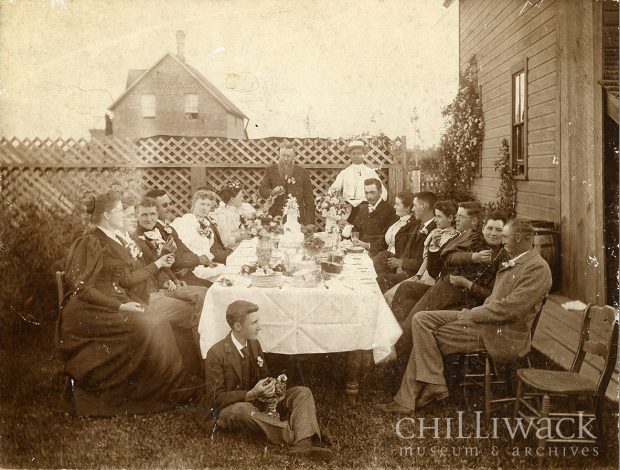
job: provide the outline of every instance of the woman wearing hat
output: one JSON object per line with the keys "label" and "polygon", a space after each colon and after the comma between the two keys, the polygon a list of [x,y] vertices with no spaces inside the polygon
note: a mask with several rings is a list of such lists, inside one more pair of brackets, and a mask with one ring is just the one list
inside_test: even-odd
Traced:
{"label": "woman wearing hat", "polygon": [[[364,181],[368,179],[380,179],[376,171],[363,163],[364,156],[367,152],[368,148],[363,141],[358,140],[354,140],[349,142],[345,151],[349,156],[351,160],[351,164],[339,173],[334,183],[330,186],[329,190],[337,192],[341,194],[344,200],[351,204],[353,208],[348,220],[353,221],[358,211],[359,204],[365,200],[364,185]],[[388,195],[387,190],[382,183],[381,198],[385,201]]]}
{"label": "woman wearing hat", "polygon": [[130,288],[146,280],[154,272],[163,267],[170,267],[174,261],[174,255],[165,255],[141,269],[131,270],[132,254],[121,243],[115,232],[124,229],[123,207],[118,193],[109,192],[87,199],[87,210],[95,227],[80,237],[72,244],[66,261],[65,278],[66,295],[57,326],[56,342],[64,363],[64,370],[70,380],[70,390],[75,414],[79,416],[107,416],[158,411],[188,400],[197,393],[196,382],[186,374],[170,323],[164,315],[151,310],[130,293]]}

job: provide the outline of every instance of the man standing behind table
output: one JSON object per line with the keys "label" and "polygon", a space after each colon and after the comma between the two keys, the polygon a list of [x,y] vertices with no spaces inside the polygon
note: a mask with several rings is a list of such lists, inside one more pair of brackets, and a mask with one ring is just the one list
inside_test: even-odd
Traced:
{"label": "man standing behind table", "polygon": [[366,200],[359,205],[359,209],[357,215],[350,225],[341,220],[340,224],[343,229],[342,233],[344,237],[349,237],[354,232],[358,232],[360,237],[352,239],[354,245],[364,247],[372,256],[388,248],[385,239],[385,234],[387,230],[397,219],[394,208],[388,203],[381,198],[381,182],[376,178],[369,178],[364,183],[364,192]]}
{"label": "man standing behind table", "polygon": [[420,312],[412,318],[413,346],[400,388],[393,401],[380,407],[383,411],[393,414],[411,414],[427,404],[449,397],[444,372],[443,356],[452,354],[476,352],[486,349],[496,362],[508,362],[525,356],[531,348],[531,327],[541,303],[551,287],[551,274],[548,264],[532,247],[534,230],[530,222],[524,219],[512,219],[503,227],[503,238],[504,248],[512,258],[500,266],[492,292],[482,305],[470,309],[429,311]]}
{"label": "man standing behind table", "polygon": [[204,279],[199,278],[192,273],[193,269],[200,265],[210,266],[211,262],[208,256],[199,256],[191,251],[181,240],[176,231],[170,224],[172,220],[171,201],[166,191],[162,189],[151,189],[146,193],[146,197],[152,199],[156,202],[157,208],[158,219],[155,226],[164,238],[172,237],[175,243],[177,248],[175,252],[175,262],[172,268],[176,276],[181,280],[183,284],[207,287],[211,287],[212,283]]}
{"label": "man standing behind table", "polygon": [[[364,157],[368,150],[368,148],[363,141],[357,140],[352,140],[344,151],[350,156],[351,164],[340,172],[329,190],[334,191],[342,195],[343,199],[350,204],[353,208],[349,217],[348,221],[352,223],[355,219],[360,209],[360,204],[365,200],[364,195],[364,191],[365,181],[369,179],[375,179],[379,180],[379,176],[375,170],[364,164]],[[381,183],[380,197],[383,201],[387,201],[388,192],[384,185]]]}
{"label": "man standing behind table", "polygon": [[299,223],[306,226],[315,224],[315,200],[311,181],[307,170],[295,163],[295,146],[290,142],[284,141],[280,143],[279,154],[279,161],[266,169],[266,173],[259,187],[259,193],[261,197],[268,198],[269,208],[269,214],[276,216],[281,216],[289,194],[296,198],[299,208]]}
{"label": "man standing behind table", "polygon": [[226,320],[232,330],[228,335],[209,349],[206,360],[206,390],[196,412],[195,419],[202,427],[211,432],[218,428],[227,431],[246,431],[264,434],[271,443],[289,445],[289,453],[293,456],[327,460],[333,456],[332,450],[316,445],[321,441],[321,431],[317,420],[315,404],[312,393],[307,387],[297,386],[285,389],[281,405],[288,410],[288,421],[282,421],[263,412],[265,405],[259,399],[272,398],[276,392],[275,380],[271,379],[262,348],[257,338],[260,329],[258,306],[246,301],[238,300],[228,306],[226,312]]}

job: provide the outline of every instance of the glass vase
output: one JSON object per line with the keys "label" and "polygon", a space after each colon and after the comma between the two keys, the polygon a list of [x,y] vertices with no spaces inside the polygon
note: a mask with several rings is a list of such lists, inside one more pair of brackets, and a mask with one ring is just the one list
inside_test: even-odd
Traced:
{"label": "glass vase", "polygon": [[272,252],[272,245],[270,237],[266,236],[261,236],[258,241],[256,250],[257,260],[257,264],[260,268],[268,266],[271,260]]}

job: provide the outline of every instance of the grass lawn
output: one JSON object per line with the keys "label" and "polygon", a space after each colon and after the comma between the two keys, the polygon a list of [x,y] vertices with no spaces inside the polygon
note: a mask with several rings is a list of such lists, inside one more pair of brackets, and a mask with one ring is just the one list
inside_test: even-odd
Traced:
{"label": "grass lawn", "polygon": [[[318,467],[315,463],[291,459],[283,448],[265,443],[262,439],[243,435],[216,434],[212,442],[194,422],[190,405],[164,413],[139,416],[88,419],[72,417],[64,411],[60,398],[62,386],[61,365],[53,346],[54,323],[49,322],[38,325],[25,322],[15,315],[8,321],[3,321],[3,337],[0,348],[0,467],[52,468],[127,467],[139,468],[224,467],[249,468]],[[303,364],[305,381],[315,395],[320,421],[330,429],[335,439],[336,458],[329,464],[330,468],[420,467],[425,468],[531,468],[541,463],[539,458],[525,455],[528,447],[533,452],[536,446],[534,439],[510,440],[504,428],[500,428],[500,439],[453,439],[428,437],[405,440],[398,437],[395,431],[397,419],[383,416],[374,405],[391,399],[398,387],[400,376],[389,366],[376,366],[364,379],[358,404],[349,406],[344,397],[344,371],[342,358],[335,355],[328,358],[313,357]],[[587,467],[592,468],[617,468],[618,454],[617,407],[610,404],[606,413],[607,448],[604,456],[594,457],[572,456],[580,447],[558,446],[557,456],[545,458],[541,468]],[[419,411],[422,418],[456,418],[458,410],[465,410],[463,435],[474,434],[473,411],[480,409],[482,393],[474,393],[467,408],[460,392],[456,391],[449,399]],[[511,405],[497,411],[494,416],[511,416]],[[287,363],[274,358],[270,365],[273,372]],[[533,357],[539,366],[545,361],[542,357]]]}

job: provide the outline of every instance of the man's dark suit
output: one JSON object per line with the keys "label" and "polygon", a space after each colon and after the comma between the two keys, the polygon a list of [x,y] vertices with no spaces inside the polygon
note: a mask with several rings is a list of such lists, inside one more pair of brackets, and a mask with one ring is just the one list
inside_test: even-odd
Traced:
{"label": "man's dark suit", "polygon": [[378,278],[378,283],[382,291],[385,292],[400,282],[416,274],[420,267],[423,261],[424,243],[429,233],[436,228],[436,222],[433,220],[425,226],[420,224],[409,239],[409,240],[400,258],[403,262],[401,268],[405,272],[397,273],[387,273]]}
{"label": "man's dark suit", "polygon": [[287,389],[282,405],[290,411],[288,421],[278,421],[259,410],[259,402],[245,402],[247,392],[253,388],[257,382],[269,376],[269,372],[261,345],[257,340],[247,340],[249,356],[246,362],[234,344],[230,332],[225,338],[211,347],[207,353],[206,364],[206,391],[198,407],[196,418],[203,427],[214,429],[210,418],[217,418],[217,426],[225,430],[241,430],[262,431],[271,442],[292,444],[315,435],[320,436],[314,401],[311,391],[305,387],[294,387]]}
{"label": "man's dark suit", "polygon": [[182,241],[173,227],[169,226],[164,226],[159,220],[155,226],[160,232],[162,236],[165,239],[170,236],[173,238],[177,248],[174,254],[175,258],[175,261],[172,267],[173,271],[186,270],[190,270],[182,278],[188,285],[209,287],[213,284],[211,282],[197,277],[192,272],[195,267],[201,264],[199,256],[192,252]]}
{"label": "man's dark suit", "polygon": [[360,203],[358,213],[353,223],[353,227],[352,231],[359,232],[359,239],[364,242],[370,244],[369,253],[371,257],[388,248],[385,239],[385,234],[387,230],[397,219],[394,208],[385,201],[381,200],[373,211],[369,211],[369,203],[366,201]]}
{"label": "man's dark suit", "polygon": [[269,209],[269,214],[276,216],[281,216],[289,194],[296,198],[299,208],[299,222],[303,225],[315,224],[315,202],[312,184],[309,175],[308,170],[298,165],[293,165],[292,175],[288,178],[292,181],[290,183],[281,175],[277,163],[268,167],[259,188],[259,193],[261,197],[268,198],[274,188],[281,186],[284,190],[284,194],[277,197],[272,205]]}

